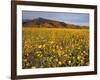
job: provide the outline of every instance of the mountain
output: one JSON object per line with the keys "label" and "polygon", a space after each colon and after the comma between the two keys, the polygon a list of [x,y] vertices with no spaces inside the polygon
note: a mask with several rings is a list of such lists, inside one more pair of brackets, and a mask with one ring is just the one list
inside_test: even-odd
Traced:
{"label": "mountain", "polygon": [[[39,17],[40,18],[36,18],[31,20],[23,20],[23,27],[29,27],[42,28],[68,28],[81,29],[82,27],[82,26],[71,24],[67,24],[63,22],[59,21],[52,20]],[[86,25],[84,28],[88,28]]]}

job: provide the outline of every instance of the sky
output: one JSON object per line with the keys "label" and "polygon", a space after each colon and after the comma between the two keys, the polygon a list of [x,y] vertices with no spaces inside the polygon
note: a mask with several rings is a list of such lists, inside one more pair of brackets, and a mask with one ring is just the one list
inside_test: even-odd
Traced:
{"label": "sky", "polygon": [[61,12],[52,12],[38,11],[22,11],[22,20],[32,20],[32,19],[40,17],[48,19],[53,20],[59,21],[71,24],[79,25],[83,26],[84,25],[89,26],[89,14],[87,13],[75,13]]}

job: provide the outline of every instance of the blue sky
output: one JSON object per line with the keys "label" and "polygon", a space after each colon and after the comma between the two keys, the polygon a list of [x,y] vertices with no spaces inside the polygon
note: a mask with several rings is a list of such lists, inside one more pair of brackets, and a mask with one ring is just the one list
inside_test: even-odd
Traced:
{"label": "blue sky", "polygon": [[75,13],[61,12],[51,12],[37,11],[22,11],[22,18],[23,20],[28,19],[29,20],[40,17],[53,20],[60,21],[71,24],[80,25],[85,25],[89,26],[89,14],[85,13]]}

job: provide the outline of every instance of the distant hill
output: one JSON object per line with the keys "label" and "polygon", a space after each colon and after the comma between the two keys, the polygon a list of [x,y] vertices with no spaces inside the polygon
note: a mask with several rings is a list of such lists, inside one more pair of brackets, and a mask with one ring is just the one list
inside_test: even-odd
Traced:
{"label": "distant hill", "polygon": [[28,27],[41,28],[66,28],[79,29],[85,29],[83,28],[87,29],[90,27],[86,26],[82,26],[71,24],[67,24],[63,22],[59,21],[52,20],[39,17],[40,18],[36,18],[31,20],[23,20],[23,27]]}

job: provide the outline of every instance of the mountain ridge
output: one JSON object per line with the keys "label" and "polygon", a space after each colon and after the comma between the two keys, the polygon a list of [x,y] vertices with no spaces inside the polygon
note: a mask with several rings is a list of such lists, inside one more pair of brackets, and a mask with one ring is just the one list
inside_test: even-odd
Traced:
{"label": "mountain ridge", "polygon": [[84,28],[87,29],[90,27],[86,26],[82,26],[71,24],[70,24],[60,21],[53,20],[40,17],[36,18],[35,18],[31,20],[23,20],[23,27],[30,27],[43,28],[72,28],[75,29],[73,28],[78,29]]}

